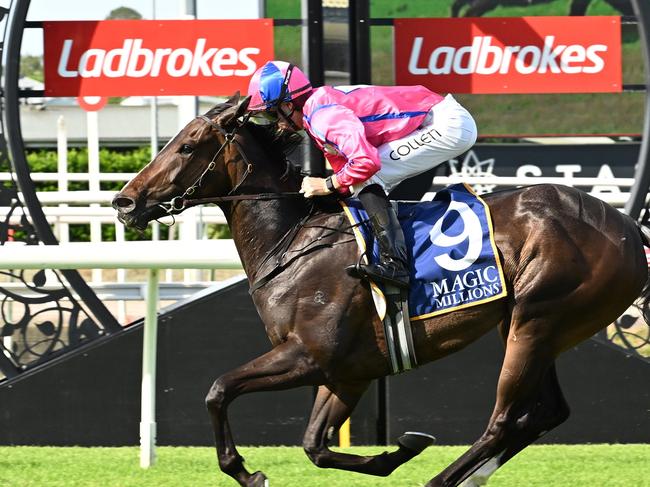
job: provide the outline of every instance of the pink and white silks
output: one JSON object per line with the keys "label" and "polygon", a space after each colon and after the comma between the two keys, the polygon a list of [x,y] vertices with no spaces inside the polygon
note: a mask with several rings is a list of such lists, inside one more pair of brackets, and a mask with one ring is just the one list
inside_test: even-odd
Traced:
{"label": "pink and white silks", "polygon": [[444,97],[421,86],[377,86],[358,85],[354,86],[326,86],[315,89],[303,107],[304,127],[322,151],[335,172],[342,191],[351,190],[354,194],[367,185],[375,183],[379,184],[388,192],[401,181],[426,171],[466,151],[475,143],[477,135],[476,125],[471,115],[450,95]]}

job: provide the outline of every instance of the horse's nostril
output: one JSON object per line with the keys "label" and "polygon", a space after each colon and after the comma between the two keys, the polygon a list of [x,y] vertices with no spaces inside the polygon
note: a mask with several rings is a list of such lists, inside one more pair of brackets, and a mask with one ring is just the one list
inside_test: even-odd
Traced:
{"label": "horse's nostril", "polygon": [[123,213],[128,213],[134,210],[136,206],[136,202],[132,198],[117,194],[112,203],[113,208]]}

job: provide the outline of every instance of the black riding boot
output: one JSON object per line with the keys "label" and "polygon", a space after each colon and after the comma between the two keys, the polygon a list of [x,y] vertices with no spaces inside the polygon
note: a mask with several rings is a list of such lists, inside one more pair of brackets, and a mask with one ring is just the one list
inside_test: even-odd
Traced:
{"label": "black riding boot", "polygon": [[382,188],[378,185],[367,186],[358,196],[368,214],[373,232],[379,246],[379,262],[367,265],[361,264],[360,269],[366,276],[402,288],[409,288],[409,282],[408,257],[404,235],[396,214]]}

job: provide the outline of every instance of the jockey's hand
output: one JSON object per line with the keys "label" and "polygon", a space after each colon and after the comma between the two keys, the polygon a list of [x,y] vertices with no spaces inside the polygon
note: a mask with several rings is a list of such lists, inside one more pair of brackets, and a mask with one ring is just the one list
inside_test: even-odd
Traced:
{"label": "jockey's hand", "polygon": [[306,177],[302,180],[302,184],[300,192],[304,194],[305,198],[310,198],[314,196],[322,196],[327,195],[331,193],[328,189],[324,178],[314,177]]}

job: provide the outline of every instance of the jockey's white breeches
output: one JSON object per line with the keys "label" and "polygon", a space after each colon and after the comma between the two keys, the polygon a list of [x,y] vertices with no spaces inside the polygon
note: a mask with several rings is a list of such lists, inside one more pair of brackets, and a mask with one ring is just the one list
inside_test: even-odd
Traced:
{"label": "jockey's white breeches", "polygon": [[450,95],[446,95],[445,99],[432,107],[421,125],[407,136],[384,144],[378,147],[379,156],[382,164],[381,169],[370,178],[362,183],[356,184],[352,187],[356,195],[362,188],[371,184],[379,184],[388,193],[403,180],[417,175],[435,167],[469,150],[477,140],[477,129],[476,124],[471,114]]}

